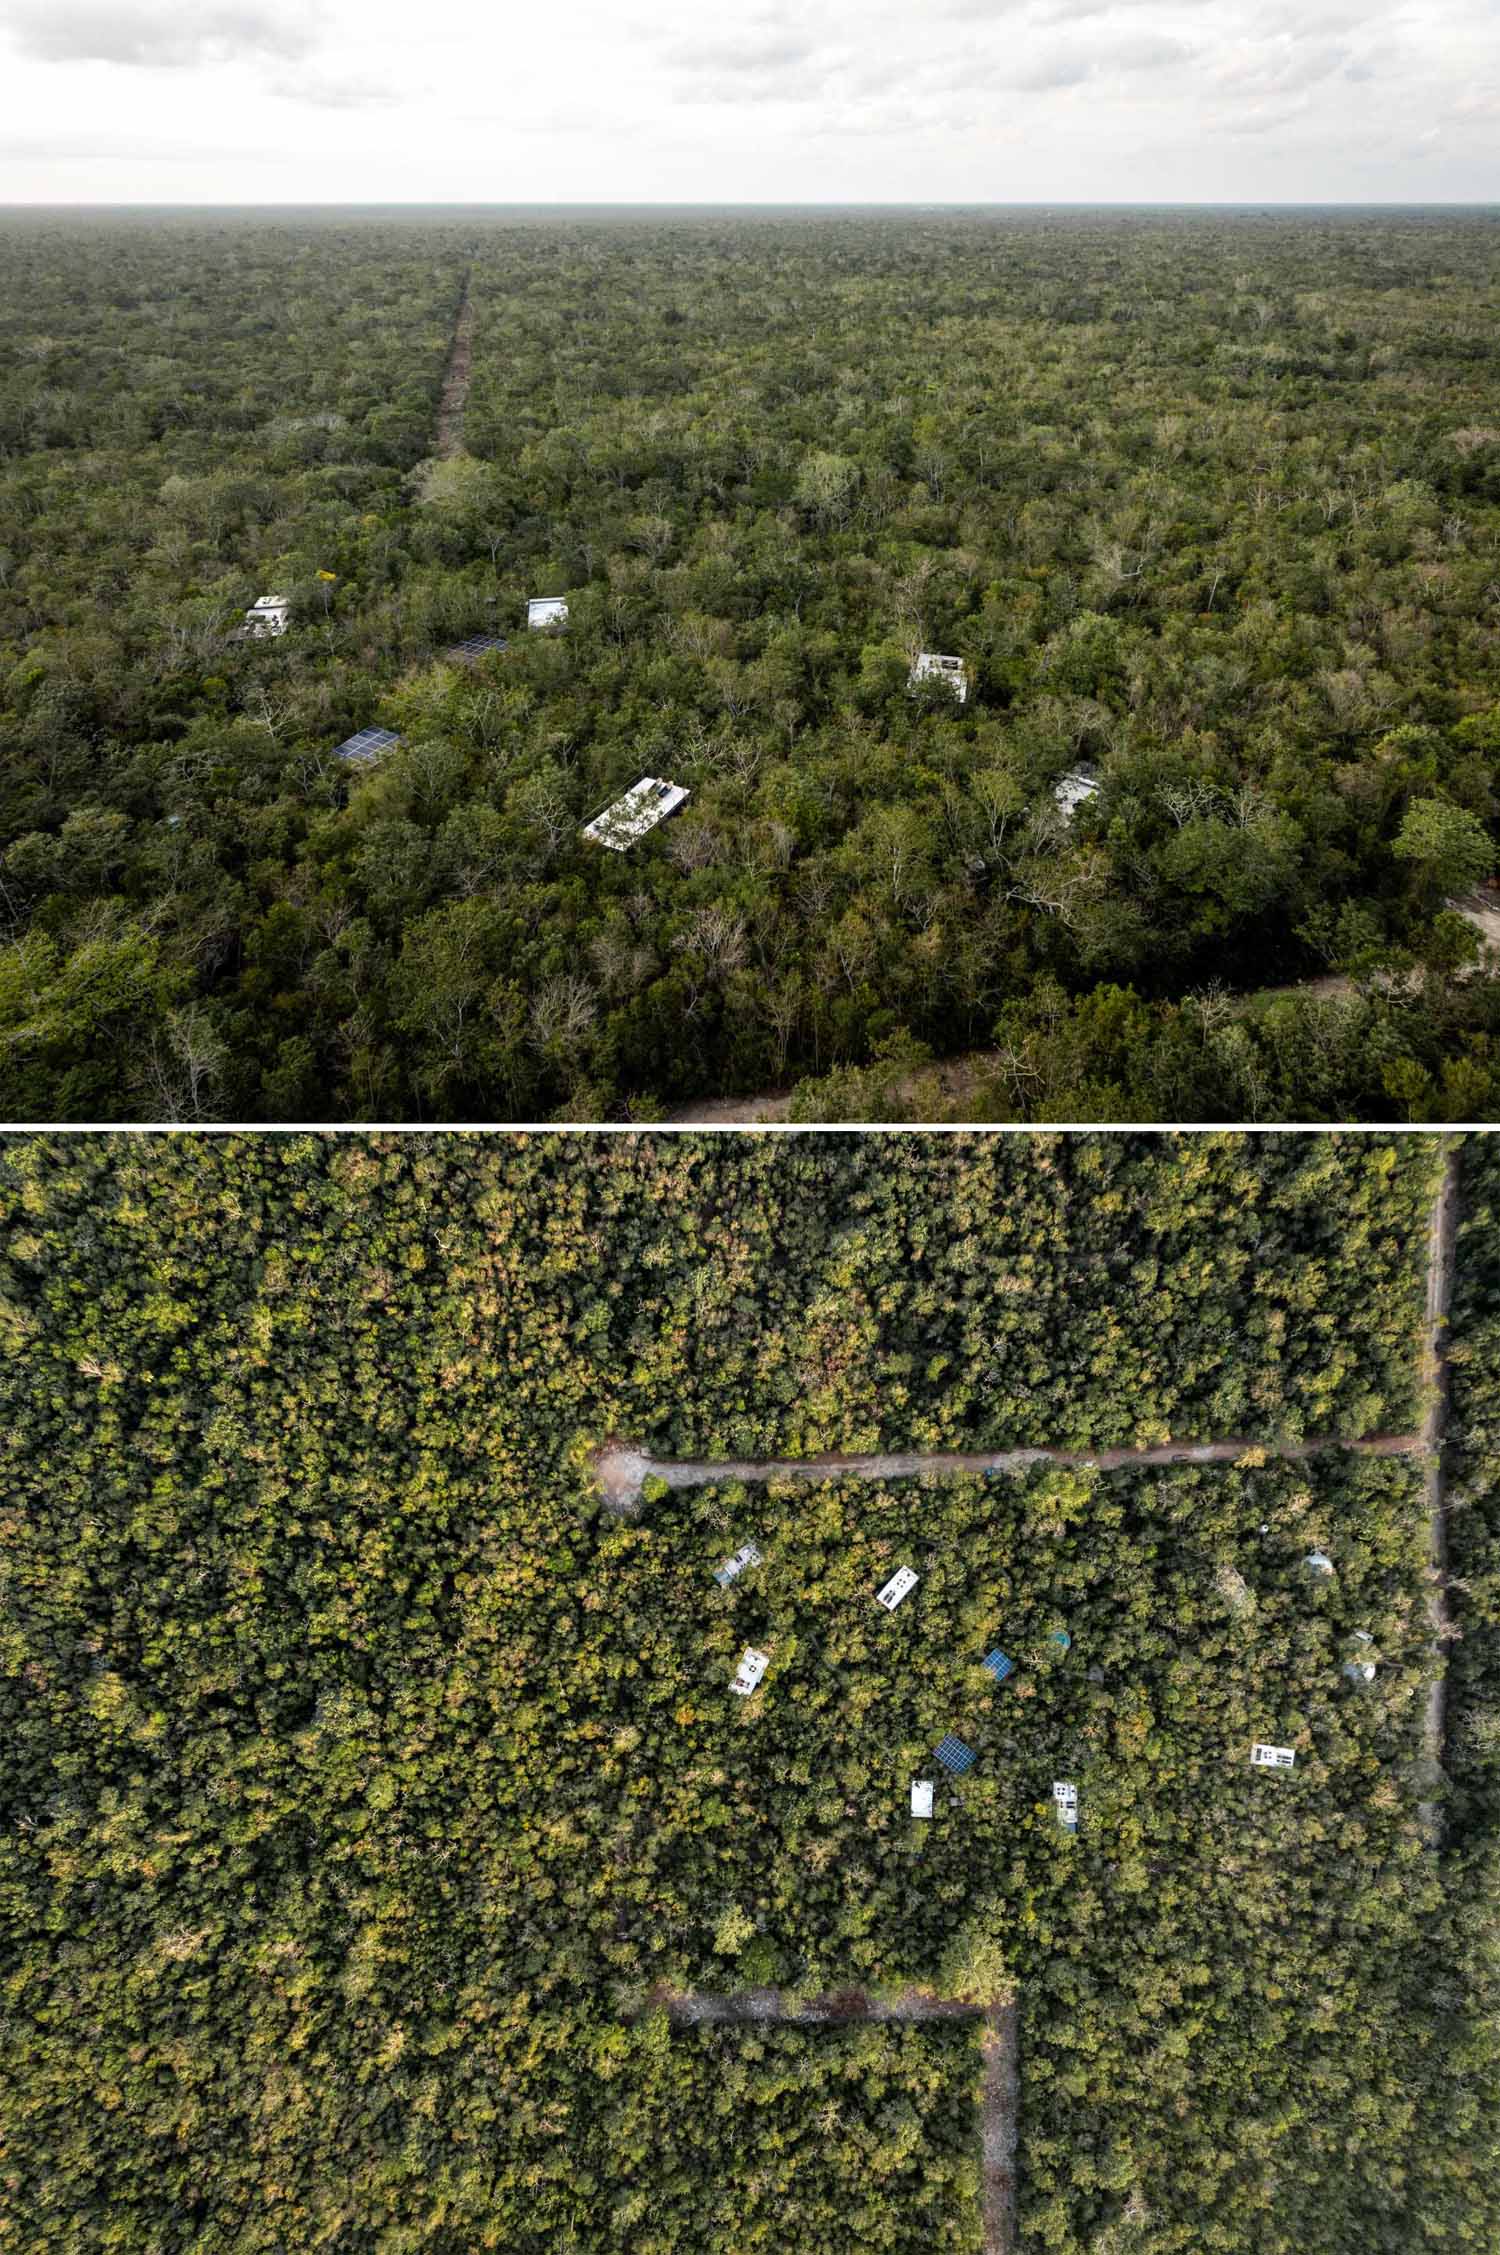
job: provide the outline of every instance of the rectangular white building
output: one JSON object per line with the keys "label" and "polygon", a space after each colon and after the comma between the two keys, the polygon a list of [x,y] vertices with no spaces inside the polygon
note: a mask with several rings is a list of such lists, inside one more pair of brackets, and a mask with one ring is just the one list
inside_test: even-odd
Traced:
{"label": "rectangular white building", "polygon": [[691,795],[688,789],[665,780],[648,776],[642,778],[619,799],[583,827],[582,836],[613,851],[623,851],[681,808]]}
{"label": "rectangular white building", "polygon": [[920,652],[909,674],[908,687],[913,691],[926,681],[937,680],[944,682],[960,705],[966,703],[968,688],[967,668],[961,657],[930,652]]}
{"label": "rectangular white building", "polygon": [[930,1780],[916,1780],[911,1783],[911,1814],[914,1819],[931,1819],[933,1812],[934,1783]]}
{"label": "rectangular white building", "polygon": [[1253,1742],[1250,1759],[1252,1766],[1270,1769],[1293,1769],[1295,1762],[1295,1749],[1258,1742]]}
{"label": "rectangular white building", "polygon": [[742,1696],[749,1696],[758,1687],[769,1664],[769,1655],[754,1648],[746,1648],[731,1686],[733,1692]]}
{"label": "rectangular white building", "polygon": [[877,1594],[877,1603],[892,1613],[916,1585],[919,1578],[916,1572],[908,1567],[901,1567]]}
{"label": "rectangular white building", "polygon": [[562,598],[529,599],[527,607],[527,625],[529,630],[540,630],[563,626],[567,623],[569,609],[567,600]]}
{"label": "rectangular white building", "polygon": [[262,595],[246,613],[241,636],[248,641],[280,637],[287,631],[290,615],[290,599],[280,595]]}
{"label": "rectangular white building", "polygon": [[1078,1792],[1076,1784],[1070,1781],[1056,1781],[1051,1788],[1059,1822],[1063,1829],[1072,1832],[1076,1831],[1078,1822]]}

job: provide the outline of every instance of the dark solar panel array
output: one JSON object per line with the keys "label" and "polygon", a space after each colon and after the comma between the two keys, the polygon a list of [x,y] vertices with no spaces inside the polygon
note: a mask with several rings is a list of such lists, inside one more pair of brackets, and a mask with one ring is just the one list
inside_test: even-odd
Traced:
{"label": "dark solar panel array", "polygon": [[1003,1683],[1014,1670],[1014,1662],[998,1648],[985,1657],[981,1665],[993,1675],[997,1683]]}
{"label": "dark solar panel array", "polygon": [[962,1775],[974,1766],[976,1757],[973,1751],[961,1740],[951,1733],[946,1735],[935,1750],[935,1758],[954,1775]]}
{"label": "dark solar panel array", "polygon": [[463,660],[476,658],[490,651],[509,647],[506,638],[493,634],[476,634],[470,636],[447,650],[446,657],[451,660]]}
{"label": "dark solar panel array", "polygon": [[382,728],[372,727],[357,732],[335,748],[334,756],[344,761],[355,764],[368,764],[376,760],[380,755],[400,742],[399,734]]}

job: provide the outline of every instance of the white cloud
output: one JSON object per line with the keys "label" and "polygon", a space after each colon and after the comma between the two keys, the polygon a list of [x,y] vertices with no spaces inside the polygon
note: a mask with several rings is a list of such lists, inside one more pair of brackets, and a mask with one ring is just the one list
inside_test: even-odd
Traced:
{"label": "white cloud", "polygon": [[247,200],[263,194],[268,164],[284,201],[556,202],[1313,200],[1500,197],[1500,138],[1494,134],[1496,0],[1336,0],[908,0],[753,0],[733,15],[687,0],[575,0],[560,9],[498,8],[478,0],[300,0],[290,9],[241,0],[0,0],[0,70],[26,141],[0,145],[0,200]]}
{"label": "white cloud", "polygon": [[336,110],[362,110],[374,107],[388,107],[408,101],[414,90],[412,86],[359,77],[338,77],[329,73],[300,71],[273,75],[268,82],[268,91],[278,98]]}
{"label": "white cloud", "polygon": [[183,69],[248,56],[284,56],[309,52],[318,36],[305,7],[298,13],[231,0],[212,0],[208,6],[189,6],[185,0],[12,0],[3,17],[22,56],[48,63],[101,62],[138,67]]}

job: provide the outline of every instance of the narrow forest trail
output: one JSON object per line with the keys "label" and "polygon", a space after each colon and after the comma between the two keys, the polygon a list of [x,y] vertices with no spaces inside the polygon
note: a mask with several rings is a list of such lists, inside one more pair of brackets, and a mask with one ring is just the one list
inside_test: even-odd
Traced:
{"label": "narrow forest trail", "polygon": [[983,2186],[982,2194],[985,2255],[1013,2255],[1018,2243],[1016,2212],[1016,2155],[1019,2109],[1019,2045],[1017,2004],[1013,1999],[987,2013],[979,2041],[984,2065],[980,2101]]}
{"label": "narrow forest trail", "polygon": [[666,1112],[659,1124],[667,1126],[707,1126],[732,1128],[746,1126],[779,1124],[788,1120],[792,1098],[789,1091],[772,1091],[757,1096],[710,1099]]}
{"label": "narrow forest trail", "polygon": [[1015,2157],[1019,2095],[1018,2012],[1013,1998],[987,2006],[939,1997],[930,1991],[913,1987],[887,1999],[875,1999],[857,1987],[787,2003],[779,1989],[765,1988],[721,1994],[679,1992],[660,1987],[649,1995],[646,2008],[664,2007],[673,2025],[687,2027],[711,2024],[820,2026],[967,2021],[979,2023],[983,2068],[979,2097],[984,2255],[1012,2255],[1015,2248]]}
{"label": "narrow forest trail", "polygon": [[1234,1463],[1248,1456],[1295,1463],[1336,1451],[1385,1456],[1417,1455],[1429,1446],[1424,1434],[1378,1435],[1351,1440],[1334,1437],[1282,1443],[1240,1437],[1099,1450],[1038,1446],[986,1452],[910,1451],[823,1454],[801,1459],[662,1461],[623,1443],[611,1442],[596,1453],[593,1467],[606,1505],[626,1517],[639,1510],[644,1481],[656,1478],[675,1491],[733,1479],[759,1485],[781,1478],[823,1479],[836,1474],[875,1481],[935,1474],[989,1473],[1012,1474],[1045,1464],[1105,1471],[1185,1464]]}
{"label": "narrow forest trail", "polygon": [[[1444,1771],[1447,1739],[1446,1658],[1454,1630],[1448,1591],[1448,1552],[1447,1492],[1443,1461],[1449,1406],[1449,1375],[1446,1350],[1446,1330],[1454,1287],[1459,1210],[1459,1158],[1457,1148],[1449,1148],[1432,1215],[1427,1283],[1424,1377],[1428,1403],[1421,1441],[1428,1456],[1425,1488],[1429,1517],[1432,1581],[1428,1606],[1434,1646],[1434,1672],[1424,1712],[1424,1754],[1440,1774]],[[1430,1839],[1436,1844],[1441,1839],[1442,1821],[1438,1803],[1423,1803],[1422,1816]]]}
{"label": "narrow forest trail", "polygon": [[439,403],[435,449],[438,459],[455,457],[463,448],[465,410],[471,378],[473,334],[473,311],[471,299],[471,271],[466,269],[461,300],[456,318],[451,349]]}

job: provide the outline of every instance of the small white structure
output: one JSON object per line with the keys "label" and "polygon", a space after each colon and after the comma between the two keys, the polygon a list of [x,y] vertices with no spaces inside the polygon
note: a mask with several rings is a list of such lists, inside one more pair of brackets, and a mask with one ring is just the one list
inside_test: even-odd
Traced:
{"label": "small white structure", "polygon": [[908,1567],[901,1567],[877,1594],[877,1603],[892,1613],[917,1584],[919,1577],[915,1571]]}
{"label": "small white structure", "polygon": [[909,692],[913,692],[923,683],[930,680],[943,681],[960,705],[966,703],[968,691],[967,667],[961,657],[920,651],[911,669],[908,680]]}
{"label": "small white structure", "polygon": [[527,607],[527,627],[531,631],[559,628],[567,624],[569,604],[562,598],[529,599]]}
{"label": "small white structure", "polygon": [[1053,794],[1055,802],[1065,820],[1070,820],[1077,808],[1099,792],[1100,785],[1097,777],[1091,770],[1079,768],[1068,772],[1055,785]]}
{"label": "small white structure", "polygon": [[1260,1742],[1253,1742],[1250,1759],[1253,1767],[1281,1770],[1291,1770],[1295,1763],[1295,1752],[1293,1748],[1281,1747]]}
{"label": "small white structure", "polygon": [[914,1819],[930,1820],[933,1814],[934,1783],[930,1780],[914,1780],[911,1785],[911,1814]]}
{"label": "small white structure", "polygon": [[733,1692],[742,1696],[747,1696],[755,1691],[762,1679],[769,1664],[769,1654],[754,1648],[746,1648],[731,1686]]}
{"label": "small white structure", "polygon": [[642,778],[619,799],[583,827],[582,836],[613,851],[622,851],[680,809],[691,795],[688,789],[665,780],[647,776]]}
{"label": "small white structure", "polygon": [[744,1545],[714,1572],[714,1579],[721,1588],[727,1588],[746,1568],[762,1563],[762,1553],[752,1541]]}
{"label": "small white structure", "polygon": [[1060,1826],[1067,1832],[1076,1832],[1078,1823],[1078,1790],[1075,1782],[1067,1781],[1055,1781],[1052,1787],[1052,1794]]}
{"label": "small white structure", "polygon": [[1318,1577],[1330,1576],[1334,1571],[1333,1560],[1320,1550],[1315,1550],[1304,1559],[1304,1567]]}
{"label": "small white structure", "polygon": [[289,599],[281,595],[268,594],[260,597],[246,613],[241,635],[246,641],[280,637],[287,631],[290,615]]}

